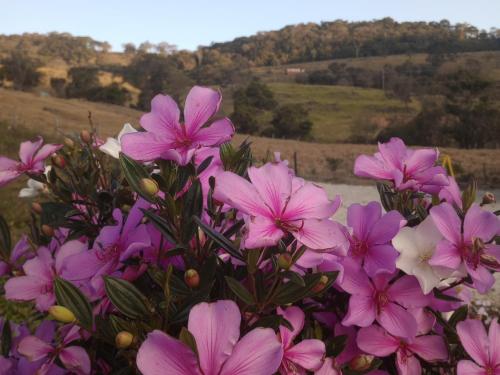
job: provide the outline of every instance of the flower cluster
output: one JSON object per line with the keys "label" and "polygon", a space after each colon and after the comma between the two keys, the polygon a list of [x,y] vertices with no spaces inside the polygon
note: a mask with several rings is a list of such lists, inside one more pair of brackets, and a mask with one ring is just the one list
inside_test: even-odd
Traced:
{"label": "flower cluster", "polygon": [[150,112],[141,117],[141,130],[127,124],[116,139],[100,140],[94,130],[66,139],[63,145],[43,145],[43,139],[20,144],[20,161],[0,157],[0,187],[25,173],[30,179],[19,197],[33,199],[31,231],[13,244],[6,222],[0,215],[0,271],[3,293],[13,309],[28,309],[28,319],[9,313],[0,320],[1,341],[0,374],[108,374],[123,373],[199,375],[388,374],[500,374],[500,325],[493,318],[488,332],[469,304],[473,292],[486,293],[494,286],[494,272],[500,271],[500,219],[485,205],[493,199],[477,204],[474,184],[461,193],[456,181],[438,163],[437,149],[409,149],[399,138],[380,145],[376,155],[358,157],[353,173],[377,180],[381,201],[348,206],[346,223],[334,220],[342,199],[330,199],[322,187],[298,177],[279,156],[254,167],[249,143],[231,145],[234,128],[229,118],[216,118],[222,97],[218,91],[195,86],[187,96],[183,113],[171,97],[160,94],[153,99]]}

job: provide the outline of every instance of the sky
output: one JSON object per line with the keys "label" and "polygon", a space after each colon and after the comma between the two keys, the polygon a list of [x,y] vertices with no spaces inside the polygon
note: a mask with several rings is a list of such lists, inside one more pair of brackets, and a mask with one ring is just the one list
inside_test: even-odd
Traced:
{"label": "sky", "polygon": [[208,45],[212,42],[228,41],[240,36],[247,36],[260,31],[275,30],[290,24],[327,21],[342,19],[351,21],[370,20],[389,16],[398,21],[438,21],[445,18],[453,23],[467,22],[481,28],[500,27],[500,0],[301,0],[214,0],[208,1],[196,0],[164,1],[142,0],[135,1],[121,0],[0,0],[1,17],[0,24],[0,34],[17,34],[25,32],[45,33],[50,31],[69,32],[74,35],[88,36],[100,41],[109,41],[115,50],[121,50],[123,42],[132,42],[137,45],[147,40],[153,43],[164,41],[177,45],[179,49],[193,50],[202,45]]}

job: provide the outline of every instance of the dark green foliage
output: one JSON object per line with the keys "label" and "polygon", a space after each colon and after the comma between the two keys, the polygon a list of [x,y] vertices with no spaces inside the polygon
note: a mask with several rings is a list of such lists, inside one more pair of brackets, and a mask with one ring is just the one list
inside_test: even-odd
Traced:
{"label": "dark green foliage", "polygon": [[23,51],[12,51],[10,56],[2,60],[3,68],[3,74],[6,79],[12,81],[15,89],[24,90],[37,86],[40,80],[41,74],[37,70],[41,65],[39,61],[28,56],[28,54]]}
{"label": "dark green foliage", "polygon": [[312,128],[313,124],[308,116],[308,111],[303,106],[295,104],[288,104],[280,107],[274,112],[274,116],[272,120],[273,129],[272,130],[274,136],[281,138],[289,138],[293,139],[306,138],[309,134]]}

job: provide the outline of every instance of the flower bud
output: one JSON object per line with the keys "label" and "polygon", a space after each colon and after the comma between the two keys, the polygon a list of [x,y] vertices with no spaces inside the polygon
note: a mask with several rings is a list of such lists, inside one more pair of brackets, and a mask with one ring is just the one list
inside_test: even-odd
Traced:
{"label": "flower bud", "polygon": [[312,290],[314,293],[318,293],[322,291],[325,287],[327,284],[329,279],[328,278],[326,275],[322,275],[318,283],[314,286]]}
{"label": "flower bud", "polygon": [[64,137],[64,143],[67,147],[72,149],[75,145],[74,141],[70,138],[66,137],[65,139]]}
{"label": "flower bud", "polygon": [[41,230],[44,235],[48,237],[50,237],[54,236],[54,229],[50,226],[46,224],[44,224],[41,226]]}
{"label": "flower bud", "polygon": [[43,210],[43,209],[40,203],[36,202],[33,202],[31,206],[32,211],[37,214],[41,214]]}
{"label": "flower bud", "polygon": [[92,139],[91,135],[89,131],[84,129],[80,133],[80,139],[85,143],[90,143]]}
{"label": "flower bud", "polygon": [[121,331],[116,335],[115,340],[116,347],[119,349],[125,349],[132,345],[134,338],[133,334],[127,331]]}
{"label": "flower bud", "polygon": [[131,206],[127,204],[124,204],[121,208],[121,210],[125,213],[129,213],[131,209]]}
{"label": "flower bud", "polygon": [[374,356],[365,354],[360,354],[355,357],[349,362],[349,366],[352,370],[361,372],[369,369],[374,359]]}
{"label": "flower bud", "polygon": [[59,168],[63,169],[66,165],[66,161],[63,156],[59,155],[55,154],[57,155],[53,155],[51,159],[52,159],[52,163]]}
{"label": "flower bud", "polygon": [[187,285],[191,288],[195,288],[199,286],[200,281],[200,277],[198,272],[194,269],[189,269],[185,272],[184,277],[184,279]]}
{"label": "flower bud", "polygon": [[483,196],[481,205],[485,205],[489,204],[496,203],[496,198],[494,194],[490,192],[486,192]]}
{"label": "flower bud", "polygon": [[140,182],[141,189],[143,189],[147,194],[151,196],[155,196],[158,192],[159,191],[159,187],[156,181],[150,178],[143,178]]}
{"label": "flower bud", "polygon": [[278,256],[278,266],[283,269],[287,270],[291,267],[292,263],[292,256],[289,254],[287,253],[283,253]]}
{"label": "flower bud", "polygon": [[480,253],[484,250],[485,246],[485,244],[483,240],[481,238],[477,237],[473,239],[473,251],[476,253]]}
{"label": "flower bud", "polygon": [[52,318],[60,322],[65,323],[70,323],[75,322],[76,318],[72,311],[71,311],[67,308],[63,306],[56,305],[52,305],[48,310],[49,314],[53,317]]}

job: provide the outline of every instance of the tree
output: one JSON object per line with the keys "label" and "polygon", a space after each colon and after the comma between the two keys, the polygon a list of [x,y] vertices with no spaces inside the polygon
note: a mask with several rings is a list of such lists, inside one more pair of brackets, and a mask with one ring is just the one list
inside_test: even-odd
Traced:
{"label": "tree", "polygon": [[39,83],[42,74],[37,70],[41,65],[39,61],[31,58],[24,51],[13,51],[7,58],[2,61],[3,67],[3,73],[6,79],[12,81],[15,89],[22,90],[26,90],[35,86]]}
{"label": "tree", "polygon": [[173,44],[171,44],[167,42],[160,42],[154,47],[156,51],[160,54],[165,55],[170,55],[176,52],[177,50],[177,46]]}
{"label": "tree", "polygon": [[312,129],[313,124],[308,116],[308,112],[302,105],[296,104],[288,104],[279,107],[274,111],[274,115],[271,123],[273,124],[274,135],[278,137],[295,139],[307,137]]}
{"label": "tree", "polygon": [[67,97],[74,97],[87,98],[88,93],[93,90],[100,86],[98,76],[98,69],[94,67],[74,67],[69,70],[70,83],[67,85],[66,92]]}
{"label": "tree", "polygon": [[146,53],[150,52],[150,51],[154,46],[153,44],[148,41],[145,41],[140,44],[138,48],[138,51],[142,53]]}
{"label": "tree", "polygon": [[136,48],[135,44],[131,43],[126,43],[122,45],[123,49],[125,54],[129,55],[133,55],[137,52],[137,48]]}

